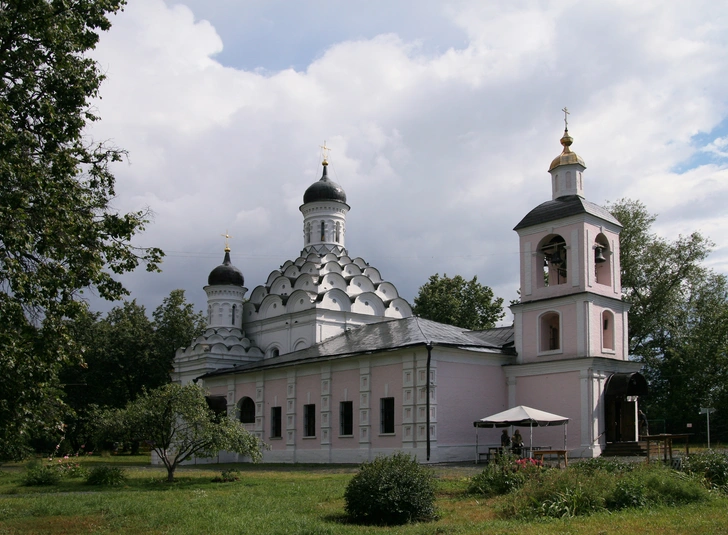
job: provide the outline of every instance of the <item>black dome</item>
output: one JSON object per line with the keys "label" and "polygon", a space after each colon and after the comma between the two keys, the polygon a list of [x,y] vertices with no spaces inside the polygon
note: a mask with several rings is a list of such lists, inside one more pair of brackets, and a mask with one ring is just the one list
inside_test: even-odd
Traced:
{"label": "black dome", "polygon": [[311,185],[304,193],[303,200],[303,204],[319,201],[326,201],[331,200],[346,203],[346,195],[342,187],[338,184],[330,180],[327,175],[327,166],[324,162],[322,177],[316,182]]}
{"label": "black dome", "polygon": [[244,286],[244,278],[242,272],[237,268],[231,264],[229,252],[226,250],[223,264],[218,266],[211,271],[208,277],[208,285],[231,285]]}

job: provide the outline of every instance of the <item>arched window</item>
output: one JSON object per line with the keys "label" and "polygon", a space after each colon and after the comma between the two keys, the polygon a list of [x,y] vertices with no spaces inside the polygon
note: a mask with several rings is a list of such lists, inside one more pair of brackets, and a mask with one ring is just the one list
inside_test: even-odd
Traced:
{"label": "arched window", "polygon": [[207,317],[208,324],[210,324],[212,320],[212,307],[210,306],[208,306],[208,319]]}
{"label": "arched window", "polygon": [[306,244],[310,244],[311,240],[311,224],[312,223],[308,222],[306,224],[306,231],[305,229],[306,235]]}
{"label": "arched window", "polygon": [[611,285],[612,257],[609,247],[609,243],[605,235],[600,233],[597,237],[593,246],[594,251],[595,279],[596,283],[609,286]]}
{"label": "arched window", "polygon": [[232,325],[235,326],[236,318],[236,306],[234,303],[232,306],[231,313]]}
{"label": "arched window", "polygon": [[567,171],[566,174],[566,181],[565,188],[567,189],[571,189],[572,187],[572,176],[570,171]]}
{"label": "arched window", "polygon": [[602,349],[612,351],[615,349],[614,324],[614,314],[610,311],[603,311],[602,316]]}
{"label": "arched window", "polygon": [[543,272],[537,276],[537,287],[546,287],[554,285],[563,284],[567,283],[567,248],[565,240],[559,235],[549,235],[543,239],[539,246],[539,260],[536,265],[542,267]]}
{"label": "arched window", "polygon": [[539,323],[539,352],[557,351],[561,349],[561,341],[560,314],[556,312],[548,312],[540,316]]}
{"label": "arched window", "polygon": [[241,423],[255,423],[255,405],[253,401],[250,397],[243,397],[239,403],[239,409],[240,419]]}
{"label": "arched window", "polygon": [[325,222],[323,221],[321,221],[321,228],[320,226],[321,234],[320,239],[321,241],[325,241]]}
{"label": "arched window", "polygon": [[338,243],[340,243],[341,239],[340,235],[341,231],[341,224],[340,222],[336,222],[335,229],[335,241]]}

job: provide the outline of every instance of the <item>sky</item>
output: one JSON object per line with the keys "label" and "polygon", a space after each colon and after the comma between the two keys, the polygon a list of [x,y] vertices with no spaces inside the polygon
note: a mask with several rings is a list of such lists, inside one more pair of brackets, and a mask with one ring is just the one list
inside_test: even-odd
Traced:
{"label": "sky", "polygon": [[[561,151],[565,107],[569,108],[570,147],[585,160],[585,198],[599,205],[623,198],[638,199],[659,216],[653,230],[669,240],[698,230],[716,243],[707,265],[728,275],[728,3],[713,0],[673,1],[573,1],[298,0],[130,0],[92,54],[106,75],[95,109],[102,119],[89,128],[88,137],[127,149],[128,159],[114,167],[117,183],[113,208],[122,212],[150,209],[153,217],[134,245],[161,247],[166,253],[161,274],[139,270],[121,278],[132,295],[151,312],[173,289],[182,288],[197,310],[206,309],[205,286],[209,272],[223,260],[226,232],[230,234],[231,261],[243,272],[249,293],[285,261],[297,258],[303,246],[301,203],[304,190],[321,176],[321,144],[329,146],[329,176],[344,188],[351,209],[347,217],[346,244],[350,256],[366,259],[411,302],[432,274],[476,278],[508,302],[518,293],[518,236],[512,229],[533,207],[552,198],[548,165]],[[114,305],[91,298],[92,309],[105,311]]]}

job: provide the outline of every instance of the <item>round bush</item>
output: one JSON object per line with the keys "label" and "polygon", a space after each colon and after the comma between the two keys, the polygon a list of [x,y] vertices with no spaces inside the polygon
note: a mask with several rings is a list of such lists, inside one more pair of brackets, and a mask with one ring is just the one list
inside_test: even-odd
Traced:
{"label": "round bush", "polygon": [[434,500],[435,502],[434,478],[430,470],[418,464],[416,458],[407,454],[399,452],[387,457],[378,457],[373,461],[362,464],[359,471],[348,484],[345,491],[346,513],[353,522],[369,524],[395,525],[415,521],[431,520],[435,518]]}
{"label": "round bush", "polygon": [[42,486],[55,485],[59,483],[61,479],[61,474],[55,466],[36,463],[31,463],[26,469],[22,482],[26,486]]}
{"label": "round bush", "polygon": [[118,467],[110,466],[96,466],[90,472],[86,480],[86,484],[93,485],[116,486],[123,484],[126,479],[126,475],[124,470]]}

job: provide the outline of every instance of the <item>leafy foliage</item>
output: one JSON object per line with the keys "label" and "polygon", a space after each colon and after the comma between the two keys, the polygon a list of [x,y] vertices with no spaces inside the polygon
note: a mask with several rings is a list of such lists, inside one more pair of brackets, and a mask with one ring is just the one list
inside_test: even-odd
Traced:
{"label": "leafy foliage", "polygon": [[[728,411],[728,281],[724,275],[718,274],[702,265],[713,244],[698,232],[670,241],[652,234],[651,227],[656,219],[640,202],[623,199],[606,207],[624,226],[620,236],[621,276],[624,298],[632,303],[629,314],[629,338],[630,354],[645,365],[644,372],[650,383],[650,393],[645,411],[650,419],[665,419],[667,432],[684,432],[686,423],[694,421],[699,407],[709,406]],[[718,425],[712,431],[718,439],[728,437],[728,425]]]}
{"label": "leafy foliage", "polygon": [[145,308],[137,304],[135,300],[114,308],[102,320],[98,314],[88,313],[80,315],[72,325],[74,336],[87,347],[84,363],[66,366],[61,374],[68,404],[76,413],[67,419],[66,435],[76,449],[82,444],[88,444],[91,440],[88,424],[89,414],[95,407],[108,408],[121,408],[141,394],[144,389],[153,389],[169,382],[176,348],[189,343],[204,330],[204,319],[201,313],[195,313],[191,304],[186,302],[183,290],[173,290],[155,310],[152,321],[148,318]]}
{"label": "leafy foliage", "polygon": [[539,478],[528,478],[520,489],[507,495],[501,511],[505,516],[526,518],[541,517],[563,518],[584,515],[603,510],[616,510],[632,507],[645,507],[663,505],[679,505],[703,501],[708,498],[708,493],[698,480],[678,471],[656,464],[647,465],[643,463],[619,469],[617,464],[605,464],[603,469],[588,463],[579,469],[580,462],[564,470],[545,470]]}
{"label": "leafy foliage", "polygon": [[193,456],[207,458],[215,456],[219,451],[224,450],[248,456],[254,461],[260,460],[263,445],[256,436],[248,432],[241,423],[225,415],[218,415],[209,408],[202,388],[192,383],[184,386],[172,383],[142,394],[123,409],[102,412],[98,421],[102,433],[110,437],[121,428],[132,438],[146,442],[159,457],[167,469],[169,482],[173,481],[176,468],[183,462]]}
{"label": "leafy foliage", "polygon": [[435,507],[434,477],[428,469],[418,464],[416,458],[400,451],[388,457],[381,456],[370,462],[362,464],[359,471],[348,484],[344,494],[346,513],[352,521],[359,523],[393,525],[416,521],[432,520],[435,516]]}
{"label": "leafy foliage", "polygon": [[469,282],[459,275],[449,278],[445,273],[442,278],[437,274],[430,277],[427,283],[420,287],[418,294],[414,300],[413,313],[427,319],[472,330],[479,330],[493,328],[505,315],[502,298],[495,298],[492,289],[477,282],[477,275]]}
{"label": "leafy foliage", "polygon": [[[479,494],[485,497],[489,497],[506,494],[521,488],[529,477],[538,477],[542,467],[525,459],[517,459],[515,455],[504,454],[497,457],[487,465],[481,473],[471,478],[468,487],[468,492],[472,494]],[[522,463],[519,461],[527,461]]]}
{"label": "leafy foliage", "polygon": [[5,379],[0,383],[0,458],[16,458],[26,454],[28,438],[39,430],[57,429],[64,414],[57,377],[61,364],[80,360],[82,349],[69,332],[66,319],[76,317],[84,308],[77,295],[85,288],[93,288],[102,298],[117,299],[126,292],[114,275],[132,270],[145,261],[149,270],[155,270],[163,252],[157,249],[137,249],[130,244],[134,235],[143,230],[148,218],[148,212],[118,213],[109,205],[115,194],[111,164],[123,158],[123,151],[84,138],[85,124],[96,120],[90,101],[97,97],[103,76],[98,65],[84,54],[96,46],[99,32],[110,28],[108,16],[120,10],[125,0],[3,0],[0,4],[0,192],[0,371]]}
{"label": "leafy foliage", "polygon": [[103,466],[96,466],[92,468],[86,479],[86,484],[90,485],[105,486],[120,486],[125,482],[127,477],[124,469],[116,466]]}
{"label": "leafy foliage", "polygon": [[36,461],[29,464],[26,468],[26,470],[22,480],[23,485],[28,486],[46,486],[55,485],[60,482],[62,475],[60,471],[55,466],[48,464],[44,464]]}
{"label": "leafy foliage", "polygon": [[712,450],[693,454],[683,458],[683,469],[686,473],[695,475],[703,479],[709,488],[717,488],[728,492],[728,454]]}

